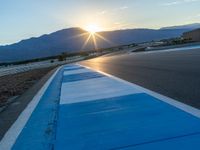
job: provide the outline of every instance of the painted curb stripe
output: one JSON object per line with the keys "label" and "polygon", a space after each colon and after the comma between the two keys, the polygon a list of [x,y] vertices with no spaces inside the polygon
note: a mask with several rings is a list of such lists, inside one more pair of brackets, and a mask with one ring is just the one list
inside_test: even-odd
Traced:
{"label": "painted curb stripe", "polygon": [[63,82],[73,82],[77,81],[90,79],[94,78],[98,78],[103,77],[103,75],[99,73],[93,72],[86,72],[82,73],[69,75],[65,75],[63,78]]}
{"label": "painted curb stripe", "polygon": [[56,71],[49,79],[39,91],[34,97],[30,103],[27,106],[14,123],[6,133],[0,142],[0,150],[10,150],[15,143],[19,135],[23,129],[25,125],[29,119],[32,113],[35,109],[44,93],[53,79],[56,75],[60,68],[59,67]]}
{"label": "painted curb stripe", "polygon": [[125,84],[132,86],[132,87],[144,92],[145,93],[146,93],[158,99],[175,107],[182,110],[199,118],[200,118],[200,110],[191,106],[188,105],[180,102],[177,100],[175,100],[166,96],[162,95],[158,93],[145,88],[133,83],[127,81],[114,76],[106,73],[102,71],[98,70],[95,70],[87,66],[83,66],[84,65],[76,64],[79,65],[91,70],[93,70],[100,73],[104,74],[104,75],[119,81],[120,82],[124,83]]}
{"label": "painted curb stripe", "polygon": [[[73,74],[69,71],[64,73],[67,78],[69,72],[71,78],[79,76],[80,79],[75,82],[66,82],[63,80],[61,91],[60,105],[57,132],[57,137],[55,145],[55,150],[60,150],[64,147],[67,149],[94,149],[120,149],[145,149],[147,144],[151,144],[155,147],[162,148],[166,145],[159,144],[170,140],[175,148],[184,148],[176,142],[182,139],[189,138],[194,139],[185,145],[196,145],[200,146],[200,120],[196,115],[193,108],[184,104],[179,103],[173,103],[175,100],[170,99],[161,95],[110,75],[87,68],[92,72],[98,72],[105,76],[104,77],[84,80],[84,77],[81,77],[79,72],[74,71]],[[129,94],[125,92],[132,89]],[[188,106],[183,108],[182,106]],[[196,150],[198,147],[194,147]]]}
{"label": "painted curb stripe", "polygon": [[85,67],[77,67],[75,68],[67,68],[63,69],[66,71],[70,71],[82,69]]}
{"label": "painted curb stripe", "polygon": [[[20,135],[36,109],[42,97],[52,81],[61,69],[63,70],[63,79],[61,85],[61,89],[60,102],[58,112],[56,138],[54,150],[62,150],[64,147],[68,149],[128,149],[145,150],[150,148],[153,149],[166,149],[181,148],[183,150],[191,149],[191,145],[194,150],[198,150],[200,143],[200,110],[187,105],[134,84],[105,73],[84,66],[71,64],[58,68],[54,74],[49,79],[39,91],[4,136],[0,143],[0,150],[10,150],[19,138]],[[55,143],[52,140],[52,145]],[[18,146],[17,150],[21,148]],[[22,142],[22,148],[24,143]],[[59,92],[58,90],[54,92]],[[37,144],[35,148],[37,149]]]}
{"label": "painted curb stripe", "polygon": [[61,68],[51,82],[41,98],[40,101],[30,117],[28,121],[21,132],[12,148],[12,150],[21,150],[25,149],[32,150],[38,149],[47,150],[52,149],[54,145],[53,145],[55,138],[55,133],[57,117],[58,107],[59,102],[60,98],[60,91],[61,83],[62,79],[63,69]]}

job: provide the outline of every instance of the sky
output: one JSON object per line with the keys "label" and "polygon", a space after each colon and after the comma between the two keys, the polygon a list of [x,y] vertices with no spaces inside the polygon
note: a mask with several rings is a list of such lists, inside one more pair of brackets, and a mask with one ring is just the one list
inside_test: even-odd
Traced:
{"label": "sky", "polygon": [[95,26],[99,30],[114,30],[132,28],[148,28],[157,29],[161,27],[179,25],[194,23],[200,23],[200,0],[0,0],[0,45],[4,45],[14,43],[27,38],[39,36],[43,34],[47,34],[61,29],[73,27],[79,27],[86,29],[91,26]]}

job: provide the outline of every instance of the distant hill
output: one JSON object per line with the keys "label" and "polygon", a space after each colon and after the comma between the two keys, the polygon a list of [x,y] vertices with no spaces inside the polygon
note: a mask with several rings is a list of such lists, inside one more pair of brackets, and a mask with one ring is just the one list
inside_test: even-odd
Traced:
{"label": "distant hill", "polygon": [[[64,29],[50,34],[46,34],[39,37],[36,37],[24,40],[14,44],[4,46],[0,46],[0,62],[4,62],[19,61],[32,59],[45,57],[57,55],[61,54],[63,52],[77,52],[81,50],[91,50],[95,49],[94,43],[92,38],[84,48],[83,46],[89,35],[87,32],[82,29],[78,28],[70,28],[68,29]],[[169,38],[177,37],[182,35],[182,33],[193,29],[199,25],[197,24],[185,26],[168,27],[162,28],[158,30],[148,29],[132,29],[112,31],[102,32],[97,33],[108,40],[104,40],[96,36],[96,39],[98,48],[106,48],[114,46],[122,45],[127,44],[144,42]]]}
{"label": "distant hill", "polygon": [[200,28],[200,23],[193,23],[195,24],[191,24],[176,26],[166,27],[160,29],[186,29],[191,30],[195,29]]}

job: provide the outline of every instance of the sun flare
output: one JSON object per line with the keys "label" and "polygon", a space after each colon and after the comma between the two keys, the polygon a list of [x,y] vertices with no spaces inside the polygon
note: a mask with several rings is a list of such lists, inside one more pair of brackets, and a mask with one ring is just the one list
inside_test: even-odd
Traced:
{"label": "sun flare", "polygon": [[86,26],[85,30],[86,30],[92,34],[96,34],[94,33],[98,32],[102,30],[98,25],[94,24],[90,24]]}
{"label": "sun flare", "polygon": [[99,42],[103,41],[102,40],[108,43],[113,45],[113,43],[101,35],[101,31],[105,30],[104,29],[98,25],[96,24],[89,24],[87,25],[83,27],[82,27],[86,32],[82,34],[78,35],[78,37],[85,37],[85,40],[81,48],[81,50],[85,50],[86,46],[89,44],[93,44],[94,46],[94,50],[97,50],[101,47],[98,47]]}

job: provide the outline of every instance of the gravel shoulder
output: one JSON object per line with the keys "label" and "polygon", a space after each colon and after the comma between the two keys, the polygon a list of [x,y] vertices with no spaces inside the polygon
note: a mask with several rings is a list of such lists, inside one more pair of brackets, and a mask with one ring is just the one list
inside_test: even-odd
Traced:
{"label": "gravel shoulder", "polygon": [[0,107],[4,105],[5,105],[11,101],[15,98],[21,95],[38,81],[46,74],[51,70],[53,69],[51,66],[50,68],[38,69],[22,73],[0,77]]}

